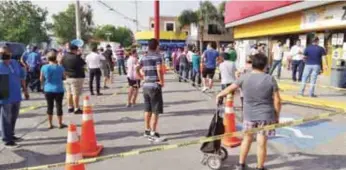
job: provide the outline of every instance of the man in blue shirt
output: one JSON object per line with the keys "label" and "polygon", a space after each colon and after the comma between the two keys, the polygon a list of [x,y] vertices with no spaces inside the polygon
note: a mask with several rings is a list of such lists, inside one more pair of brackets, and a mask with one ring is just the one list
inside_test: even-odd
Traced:
{"label": "man in blue shirt", "polygon": [[213,41],[210,45],[211,48],[208,49],[203,53],[202,58],[204,66],[203,67],[202,75],[204,88],[201,90],[204,92],[213,87],[213,78],[214,76],[217,63],[217,59],[219,58],[219,53],[220,52],[216,51],[216,43],[214,42]]}
{"label": "man in blue shirt", "polygon": [[21,94],[21,88],[23,85],[23,90],[26,98],[30,98],[26,89],[24,77],[24,70],[16,60],[12,60],[10,50],[6,47],[0,47],[0,76],[1,80],[0,89],[0,115],[2,140],[4,141],[6,147],[11,148],[18,147],[16,141],[22,140],[14,135],[15,124],[19,113],[20,107],[20,103],[22,99]]}
{"label": "man in blue shirt", "polygon": [[39,47],[35,46],[31,49],[33,50],[28,54],[26,58],[26,62],[28,69],[28,77],[29,75],[28,82],[29,86],[32,91],[36,88],[37,92],[41,92],[41,88],[39,79],[40,73],[40,67],[42,63],[40,54],[37,52],[38,48]]}
{"label": "man in blue shirt", "polygon": [[327,69],[327,62],[325,57],[326,53],[324,49],[318,45],[320,40],[316,37],[313,41],[313,43],[306,48],[304,52],[305,58],[305,67],[303,72],[302,83],[300,93],[300,95],[304,95],[305,88],[307,80],[310,78],[310,84],[311,82],[309,96],[312,97],[316,97],[315,93],[315,85],[317,80],[317,76],[321,73],[322,57],[324,61],[326,65],[325,65],[324,69]]}

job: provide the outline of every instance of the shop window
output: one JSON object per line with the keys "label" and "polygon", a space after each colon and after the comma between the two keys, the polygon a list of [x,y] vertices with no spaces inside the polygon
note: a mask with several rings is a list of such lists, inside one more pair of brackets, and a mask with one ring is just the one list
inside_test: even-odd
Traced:
{"label": "shop window", "polygon": [[209,24],[208,27],[208,34],[221,34],[221,31],[218,29],[217,25],[213,24]]}
{"label": "shop window", "polygon": [[174,23],[170,22],[166,22],[168,23],[165,23],[165,31],[174,31],[174,27],[175,27]]}

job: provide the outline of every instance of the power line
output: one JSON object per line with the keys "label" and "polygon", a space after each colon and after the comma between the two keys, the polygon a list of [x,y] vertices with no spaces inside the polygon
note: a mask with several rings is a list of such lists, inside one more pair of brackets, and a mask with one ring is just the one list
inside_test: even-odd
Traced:
{"label": "power line", "polygon": [[110,6],[104,2],[100,0],[96,1],[98,2],[103,5],[103,6],[107,8],[111,11],[121,16],[125,19],[135,23],[137,26],[137,32],[138,30],[138,26],[142,26],[140,27],[147,29],[149,28],[141,25],[140,25],[137,19],[137,15],[136,14],[136,19],[134,19],[122,13]]}

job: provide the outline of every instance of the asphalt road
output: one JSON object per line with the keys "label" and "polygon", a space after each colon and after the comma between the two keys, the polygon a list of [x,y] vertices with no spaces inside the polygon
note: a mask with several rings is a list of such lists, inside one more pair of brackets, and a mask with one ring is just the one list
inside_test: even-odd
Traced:
{"label": "asphalt road", "polygon": [[[283,170],[301,170],[312,169],[316,170],[337,169],[346,169],[346,120],[344,116],[338,116],[292,128],[282,128],[277,131],[279,136],[270,139],[268,147],[268,159],[266,165],[268,169]],[[125,108],[126,90],[126,78],[117,76],[112,88],[102,92],[106,95],[99,97],[90,97],[94,106],[94,117],[98,142],[105,146],[102,155],[114,154],[135,149],[141,149],[158,145],[151,143],[142,136],[144,123],[143,118],[143,100],[140,93],[137,107],[131,108]],[[187,83],[178,83],[171,73],[167,78],[164,90],[164,114],[160,117],[159,132],[169,140],[163,144],[174,144],[178,142],[196,139],[205,135],[211,119],[215,110],[214,98],[200,92]],[[14,150],[9,150],[0,145],[0,169],[11,169],[55,163],[64,162],[67,131],[58,129],[48,130],[44,106],[21,114],[18,121],[16,130],[17,135],[25,137],[25,141],[21,142],[21,147]],[[86,169],[90,170],[95,169],[160,170],[207,170],[208,167],[201,165],[200,161],[203,155],[199,150],[200,145],[170,150],[150,153],[124,158],[118,158],[86,165]],[[285,104],[281,114],[284,119],[294,119],[326,112],[325,110]],[[229,148],[229,158],[224,162],[223,169],[231,169],[238,159],[239,148]],[[32,100],[23,102],[23,107],[36,105],[44,102],[43,95],[39,94],[32,94]],[[248,164],[253,168],[256,164],[256,147],[255,142],[249,155]],[[72,122],[81,125],[81,115],[65,115],[65,123]],[[321,93],[334,94],[322,91]],[[346,99],[344,95],[339,98]],[[54,169],[64,169],[60,167]]]}

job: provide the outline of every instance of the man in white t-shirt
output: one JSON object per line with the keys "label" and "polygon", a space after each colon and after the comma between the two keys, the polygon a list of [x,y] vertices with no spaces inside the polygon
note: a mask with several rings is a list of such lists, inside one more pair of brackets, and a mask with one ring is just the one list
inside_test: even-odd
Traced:
{"label": "man in white t-shirt", "polygon": [[189,72],[187,77],[190,77],[191,80],[193,72],[192,65],[192,56],[195,54],[191,51],[193,50],[188,47],[188,46],[185,48],[188,48],[188,51],[186,55],[188,62],[189,63],[188,68]]}
{"label": "man in white t-shirt", "polygon": [[230,60],[229,56],[224,56],[224,58],[222,58],[222,62],[219,66],[219,68],[221,76],[221,86],[222,90],[229,86],[230,85],[235,82],[236,78],[236,71],[237,71],[235,62],[231,61]]}
{"label": "man in white t-shirt", "polygon": [[277,44],[273,46],[272,51],[272,53],[273,63],[269,73],[271,76],[276,68],[277,68],[277,78],[280,79],[281,73],[282,62],[283,56],[284,51],[282,42],[280,41],[279,40]]}
{"label": "man in white t-shirt", "polygon": [[295,83],[297,80],[297,78],[296,75],[298,71],[298,82],[301,82],[304,68],[305,65],[304,60],[304,56],[303,51],[304,53],[304,48],[301,44],[301,42],[299,39],[296,41],[296,45],[295,45],[292,47],[290,52],[292,57],[292,79]]}

